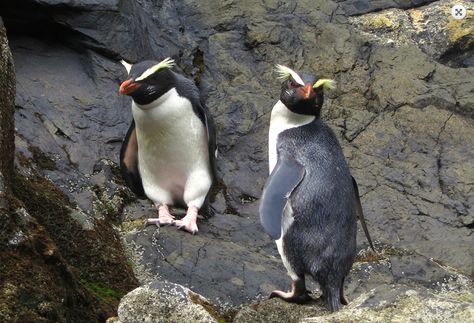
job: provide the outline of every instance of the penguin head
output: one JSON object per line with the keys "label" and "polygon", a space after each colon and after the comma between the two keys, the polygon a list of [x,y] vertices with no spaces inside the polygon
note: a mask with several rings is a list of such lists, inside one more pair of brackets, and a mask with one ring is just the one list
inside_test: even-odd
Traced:
{"label": "penguin head", "polygon": [[174,74],[170,69],[174,64],[174,60],[167,58],[160,62],[148,60],[135,64],[131,65],[122,60],[122,62],[129,74],[127,80],[123,81],[120,86],[119,93],[125,95],[131,96],[138,107],[146,105],[154,101],[175,86],[175,79]]}
{"label": "penguin head", "polygon": [[276,70],[281,80],[283,80],[281,87],[280,101],[291,111],[298,114],[319,116],[321,107],[324,99],[323,92],[323,88],[334,89],[336,83],[332,80],[324,79],[320,79],[315,75],[303,73],[299,74],[287,67],[280,65],[276,65]]}

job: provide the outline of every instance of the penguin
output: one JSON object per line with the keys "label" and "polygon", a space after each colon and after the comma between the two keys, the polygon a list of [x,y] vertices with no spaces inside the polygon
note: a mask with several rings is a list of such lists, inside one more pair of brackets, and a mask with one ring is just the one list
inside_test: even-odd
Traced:
{"label": "penguin", "polygon": [[[123,142],[120,154],[120,166],[123,178],[132,191],[140,198],[148,198],[154,203],[159,217],[146,219],[145,224],[174,225],[193,234],[198,232],[197,219],[199,210],[207,205],[208,193],[216,177],[215,161],[217,154],[215,130],[211,116],[200,98],[200,94],[194,82],[171,70],[175,62],[169,57],[160,62],[149,60],[131,65],[124,61],[120,62],[127,68],[128,76],[120,85],[119,93],[131,97],[133,119]],[[188,208],[184,217],[178,220],[170,213],[169,206],[179,206]]]}
{"label": "penguin", "polygon": [[351,268],[356,255],[357,216],[360,218],[371,247],[374,247],[367,231],[358,192],[357,183],[351,174],[340,145],[334,133],[320,118],[324,88],[332,89],[336,86],[333,80],[321,79],[309,74],[299,74],[286,66],[276,65],[276,69],[282,81],[280,99],[272,108],[269,132],[269,176],[264,187],[259,208],[260,221],[265,231],[275,240],[278,251],[292,281],[292,289],[288,292],[276,290],[271,293],[270,298],[278,297],[289,302],[306,303],[311,299],[305,286],[305,273],[319,283],[322,292],[322,296],[331,312],[339,310],[342,304],[348,304],[343,292],[344,280]]}

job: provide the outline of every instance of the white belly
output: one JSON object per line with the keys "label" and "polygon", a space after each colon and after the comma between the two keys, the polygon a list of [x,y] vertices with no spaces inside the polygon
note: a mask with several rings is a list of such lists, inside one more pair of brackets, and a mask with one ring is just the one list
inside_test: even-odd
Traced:
{"label": "white belly", "polygon": [[301,115],[295,113],[291,111],[279,100],[274,106],[271,113],[271,118],[269,130],[269,141],[268,145],[269,159],[269,173],[271,173],[276,164],[277,160],[277,139],[279,134],[284,131],[288,129],[304,125],[311,122],[315,119],[315,116]]}
{"label": "white belly", "polygon": [[156,203],[174,204],[175,202],[190,204],[200,207],[209,189],[212,179],[209,159],[207,134],[205,126],[192,110],[192,105],[186,98],[180,97],[174,87],[156,101],[146,106],[138,107],[135,103],[131,104],[137,132],[139,169],[146,195]]}
{"label": "white belly", "polygon": [[278,251],[280,255],[284,265],[287,270],[289,276],[294,280],[298,279],[298,275],[296,274],[287,257],[284,251],[284,237],[286,233],[293,223],[294,221],[293,212],[290,199],[285,206],[284,209],[281,224],[281,234],[280,239],[275,241],[277,246]]}

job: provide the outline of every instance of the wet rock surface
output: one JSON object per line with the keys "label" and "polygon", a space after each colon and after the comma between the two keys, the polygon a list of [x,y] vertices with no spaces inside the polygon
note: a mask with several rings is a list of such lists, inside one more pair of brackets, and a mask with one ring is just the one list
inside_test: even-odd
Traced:
{"label": "wet rock surface", "polygon": [[213,218],[199,222],[200,230],[196,236],[192,236],[176,229],[176,227],[164,227],[158,228],[154,226],[143,227],[139,220],[137,229],[126,235],[126,240],[140,256],[140,261],[145,267],[150,277],[157,277],[187,286],[205,296],[214,302],[226,307],[250,302],[256,298],[266,297],[274,289],[288,285],[288,281],[273,242],[263,234],[259,228],[256,220],[229,214],[216,214]]}
{"label": "wet rock surface", "polygon": [[[457,271],[471,277],[474,273],[474,220],[472,190],[473,181],[474,107],[472,53],[472,15],[455,22],[448,11],[455,1],[328,1],[253,2],[241,1],[135,1],[23,1],[0,5],[14,56],[17,76],[16,121],[16,149],[68,196],[75,209],[71,217],[85,230],[92,228],[98,220],[116,224],[121,233],[137,276],[143,284],[158,279],[180,284],[225,307],[251,303],[267,296],[273,288],[289,288],[289,281],[273,243],[261,230],[258,219],[258,200],[267,175],[267,135],[270,111],[279,94],[279,83],[272,72],[274,63],[286,64],[298,70],[310,70],[338,82],[338,90],[327,94],[323,117],[337,133],[359,188],[369,228],[380,250],[398,250],[388,260],[374,259],[356,264],[347,285],[348,298],[365,300],[353,306],[370,308],[370,299],[384,300],[389,304],[404,300],[398,296],[413,288],[418,294],[406,296],[412,300],[438,299],[437,284],[455,284],[446,277]],[[155,212],[148,201],[137,201],[124,186],[117,169],[119,147],[131,119],[129,99],[118,96],[118,86],[126,72],[117,60],[161,59],[167,56],[175,57],[180,71],[195,80],[216,123],[219,149],[218,171],[220,179],[211,199],[215,215],[199,222],[199,235],[193,236],[172,228],[143,227],[140,221]],[[310,307],[313,313],[273,300],[262,302],[261,309],[287,308],[288,312],[301,311],[299,318],[320,315],[324,309],[320,306]],[[267,314],[254,308],[245,308],[264,322]],[[358,242],[362,254],[368,243],[359,231]],[[443,269],[435,264],[450,265],[454,270]],[[317,286],[309,286],[317,294]]]}
{"label": "wet rock surface", "polygon": [[352,322],[356,321],[373,322],[388,322],[400,320],[413,322],[420,321],[470,321],[474,319],[474,295],[472,291],[472,281],[449,268],[444,267],[433,261],[416,254],[402,254],[394,255],[394,249],[382,252],[382,257],[376,261],[365,262],[360,259],[354,266],[347,280],[345,293],[349,300],[349,305],[343,307],[341,311],[334,314],[328,312],[318,290],[312,293],[313,301],[305,305],[290,304],[278,299],[265,300],[243,308],[235,316],[233,322]]}

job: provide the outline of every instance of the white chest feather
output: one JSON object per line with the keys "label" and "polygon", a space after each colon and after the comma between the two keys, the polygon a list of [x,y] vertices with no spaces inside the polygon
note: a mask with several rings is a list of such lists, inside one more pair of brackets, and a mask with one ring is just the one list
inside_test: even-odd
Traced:
{"label": "white chest feather", "polygon": [[135,103],[131,104],[137,133],[139,168],[145,191],[151,199],[152,191],[157,185],[164,190],[171,192],[173,196],[181,196],[189,176],[197,171],[210,173],[209,159],[207,141],[207,133],[204,125],[193,111],[192,106],[189,100],[178,95],[174,87],[157,100],[145,106],[138,107]]}
{"label": "white chest feather", "polygon": [[271,114],[270,126],[269,131],[269,141],[268,145],[269,157],[269,173],[271,173],[276,164],[277,160],[277,139],[279,134],[284,131],[288,129],[301,126],[307,124],[311,122],[315,119],[315,116],[312,116],[297,114],[291,111],[280,101],[278,101],[273,108]]}

